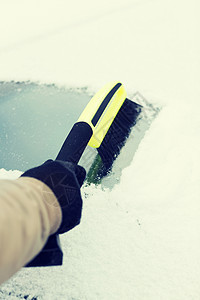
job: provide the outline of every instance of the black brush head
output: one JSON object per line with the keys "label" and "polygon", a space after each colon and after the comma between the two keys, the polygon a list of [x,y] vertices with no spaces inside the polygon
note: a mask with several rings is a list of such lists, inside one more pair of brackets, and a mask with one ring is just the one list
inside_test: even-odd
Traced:
{"label": "black brush head", "polygon": [[110,170],[114,161],[119,154],[121,149],[124,145],[126,140],[131,132],[131,128],[136,124],[136,120],[142,109],[142,106],[128,99],[126,99],[119,111],[112,124],[99,148],[97,149],[102,161],[103,166],[99,172],[98,176],[102,177],[106,175]]}

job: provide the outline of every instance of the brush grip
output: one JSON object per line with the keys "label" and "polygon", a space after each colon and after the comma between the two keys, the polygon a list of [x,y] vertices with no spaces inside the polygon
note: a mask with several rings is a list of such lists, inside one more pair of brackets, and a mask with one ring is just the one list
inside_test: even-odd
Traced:
{"label": "brush grip", "polygon": [[76,123],[75,123],[67,137],[64,142],[59,153],[58,154],[56,158],[56,160],[68,161],[73,163],[78,164],[79,161],[91,137],[93,133],[92,129],[88,123],[84,122],[78,122]]}

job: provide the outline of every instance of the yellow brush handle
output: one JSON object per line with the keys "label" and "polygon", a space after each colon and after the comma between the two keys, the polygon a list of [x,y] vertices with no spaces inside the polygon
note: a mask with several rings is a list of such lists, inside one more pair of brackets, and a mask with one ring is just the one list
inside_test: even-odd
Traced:
{"label": "yellow brush handle", "polygon": [[107,132],[115,118],[118,112],[125,100],[127,95],[123,85],[118,82],[112,82],[105,85],[102,89],[98,91],[95,95],[90,101],[80,116],[77,122],[85,122],[89,124],[93,130],[93,134],[88,144],[90,146],[94,148],[99,148]]}

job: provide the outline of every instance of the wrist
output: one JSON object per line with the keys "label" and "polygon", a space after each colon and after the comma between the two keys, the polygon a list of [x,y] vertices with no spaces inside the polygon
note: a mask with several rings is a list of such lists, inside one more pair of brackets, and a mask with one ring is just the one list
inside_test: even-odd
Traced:
{"label": "wrist", "polygon": [[50,228],[50,232],[49,235],[51,235],[55,233],[58,229],[59,228],[62,221],[62,213],[61,208],[57,199],[54,193],[53,192],[46,184],[39,180],[31,177],[21,177],[17,180],[24,180],[35,189],[39,192],[41,200],[41,202],[40,200],[41,205],[45,206],[46,211],[48,216]]}
{"label": "wrist", "polygon": [[[61,223],[56,233],[64,233],[70,230],[79,224],[81,219],[82,205],[82,201],[80,189],[82,185],[85,178],[86,172],[82,167],[70,162],[61,161],[57,160],[48,160],[41,165],[34,168],[28,170],[20,176],[25,177],[33,178],[39,180],[50,188],[58,202],[53,201],[57,208],[57,202],[59,203],[61,209],[62,219]],[[46,205],[51,214],[52,213],[51,204],[47,206],[47,201]]]}

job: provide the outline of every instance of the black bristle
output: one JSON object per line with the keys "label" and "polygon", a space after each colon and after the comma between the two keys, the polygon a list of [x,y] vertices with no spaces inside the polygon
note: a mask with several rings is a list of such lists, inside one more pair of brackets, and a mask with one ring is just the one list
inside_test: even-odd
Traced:
{"label": "black bristle", "polygon": [[104,167],[104,172],[103,170],[104,175],[109,172],[115,159],[119,154],[121,149],[125,143],[125,141],[129,135],[132,127],[136,124],[136,120],[141,111],[142,106],[128,99],[126,99],[118,113],[110,128],[107,133],[100,147],[97,149],[103,163]]}

